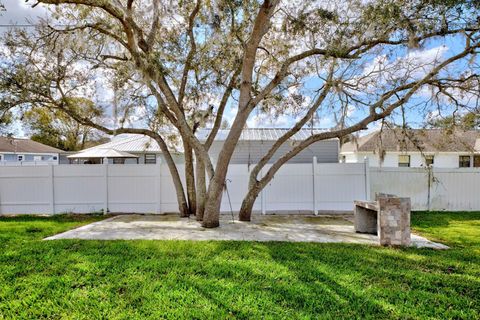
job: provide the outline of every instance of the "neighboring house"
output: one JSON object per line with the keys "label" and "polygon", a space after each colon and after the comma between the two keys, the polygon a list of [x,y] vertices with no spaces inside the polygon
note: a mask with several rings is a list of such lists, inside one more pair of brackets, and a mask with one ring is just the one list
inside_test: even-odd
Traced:
{"label": "neighboring house", "polygon": [[[160,149],[156,141],[147,136],[139,135],[131,135],[133,136],[116,137],[113,141],[94,147],[82,150],[82,153],[88,152],[94,154],[100,154],[107,149],[111,151],[127,152],[139,157],[134,159],[128,158],[109,159],[109,163],[137,163],[137,159],[140,164],[156,163],[157,157],[162,157]],[[262,128],[258,129],[244,129],[231,160],[231,164],[254,164],[258,162],[280,136],[286,133],[287,129],[277,129]],[[339,152],[339,143],[338,139],[329,139],[312,144],[289,161],[291,163],[311,163],[314,156],[316,156],[319,163],[334,163],[338,162]],[[291,139],[287,141],[279,149],[270,162],[277,160],[281,154],[282,155],[289,151],[294,145],[307,138],[312,134],[320,132],[320,130],[303,129]],[[209,151],[211,157],[215,162],[228,134],[229,130],[219,130],[215,140]],[[103,161],[99,158],[90,158],[92,159],[81,158],[80,152],[76,160],[69,156],[71,163],[93,163],[97,164]],[[202,129],[197,132],[197,137],[203,143],[210,132],[209,129]],[[183,163],[184,159],[182,153],[177,152],[172,154],[176,163]]]}
{"label": "neighboring house", "polygon": [[[82,150],[81,154],[86,152],[94,154],[102,154],[107,149],[121,152],[125,152],[136,156],[139,158],[121,158],[109,159],[109,163],[128,164],[133,164],[137,163],[144,164],[153,164],[157,163],[157,158],[162,157],[162,153],[156,141],[149,136],[139,135],[121,135],[116,137],[110,142],[86,149]],[[75,159],[75,154],[69,156],[70,163],[77,163],[84,164],[82,163],[96,164],[101,163],[103,159],[95,158],[88,159],[84,158],[80,158]],[[177,162],[182,162],[183,155],[174,152],[172,155]]]}
{"label": "neighboring house", "polygon": [[[260,159],[264,156],[276,141],[290,129],[266,128],[247,128],[243,130],[231,159],[231,164],[247,164],[252,165],[258,163]],[[311,163],[315,155],[319,163],[337,163],[339,154],[339,139],[329,139],[314,143],[302,151],[290,160],[289,163]],[[281,156],[285,154],[293,147],[313,134],[321,133],[323,130],[315,129],[302,129],[279,148],[269,163],[275,162]],[[230,130],[226,129],[219,131],[209,151],[212,158],[216,160],[221,149]],[[197,134],[200,141],[205,141],[211,131],[208,129],[201,129]]]}
{"label": "neighboring house", "polygon": [[386,129],[388,130],[377,131],[344,144],[341,148],[341,161],[349,163],[356,162],[363,162],[367,157],[371,166],[396,167],[420,167],[431,166],[441,168],[480,167],[480,131],[476,130],[460,131],[448,131],[441,129],[410,129],[406,131],[399,129]]}
{"label": "neighboring house", "polygon": [[58,164],[60,156],[63,152],[62,150],[54,148],[32,140],[9,137],[0,137],[0,163],[5,164]]}

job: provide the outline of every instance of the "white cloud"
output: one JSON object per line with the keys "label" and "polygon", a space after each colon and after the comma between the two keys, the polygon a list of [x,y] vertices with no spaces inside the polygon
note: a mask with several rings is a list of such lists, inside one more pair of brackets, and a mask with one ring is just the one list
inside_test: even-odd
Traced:
{"label": "white cloud", "polygon": [[370,93],[374,92],[379,89],[382,85],[386,85],[390,82],[401,81],[399,80],[409,81],[421,79],[423,77],[442,61],[449,48],[443,45],[432,48],[423,50],[411,50],[403,56],[399,56],[391,60],[386,54],[378,55],[369,63],[364,66],[362,72],[352,78],[349,82],[359,86],[361,90]]}
{"label": "white cloud", "polygon": [[286,115],[282,115],[273,117],[269,114],[265,113],[260,113],[251,115],[247,121],[247,125],[249,128],[266,127],[290,127],[293,121],[292,118]]}
{"label": "white cloud", "polygon": [[[30,1],[26,2],[22,0],[8,0],[3,2],[7,10],[0,17],[0,24],[4,25],[9,24],[23,24],[27,23],[27,20],[34,21],[38,19],[38,17],[45,15],[46,9],[41,5],[39,5],[34,8],[31,7],[34,1]],[[0,30],[0,34],[1,32],[4,30]]]}

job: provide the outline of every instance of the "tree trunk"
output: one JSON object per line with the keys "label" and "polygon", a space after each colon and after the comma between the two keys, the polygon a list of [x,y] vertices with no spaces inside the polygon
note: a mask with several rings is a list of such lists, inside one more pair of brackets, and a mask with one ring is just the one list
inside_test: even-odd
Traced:
{"label": "tree trunk", "polygon": [[180,216],[188,215],[188,206],[183,187],[177,168],[165,142],[161,137],[155,136],[155,139],[159,145],[168,167],[171,174],[173,183],[175,188],[177,200],[179,208]]}
{"label": "tree trunk", "polygon": [[249,114],[248,109],[244,108],[238,112],[223,146],[218,158],[214,175],[209,184],[207,197],[205,207],[205,211],[202,226],[206,228],[213,228],[219,226],[219,217],[223,191],[226,176],[231,158],[241,134]]}
{"label": "tree trunk", "polygon": [[205,207],[206,193],[206,176],[205,167],[203,161],[197,158],[196,167],[196,182],[197,198],[196,215],[197,221],[202,221],[204,216]]}
{"label": "tree trunk", "polygon": [[188,217],[188,215],[194,215],[196,214],[196,195],[195,180],[194,173],[193,158],[193,154],[191,146],[186,139],[184,140],[184,148],[185,164],[185,168],[186,186],[187,190],[188,204],[189,214],[181,217]]}
{"label": "tree trunk", "polygon": [[[203,216],[202,226],[206,228],[214,228],[219,226],[219,216],[223,190],[224,184],[224,179],[220,180],[222,176],[224,176],[223,172],[220,172],[218,179],[212,179],[209,185],[207,197],[205,207],[204,218]],[[218,171],[218,165],[216,169]],[[216,173],[214,177],[218,175]]]}
{"label": "tree trunk", "polygon": [[226,176],[231,157],[240,137],[241,133],[250,113],[253,109],[252,98],[252,82],[257,50],[262,39],[268,30],[270,25],[269,21],[279,0],[274,0],[270,1],[264,1],[255,20],[249,39],[246,44],[242,61],[241,80],[239,90],[238,107],[238,111],[226,140],[218,157],[216,166],[213,177],[210,181],[205,208],[205,213],[202,225],[207,228],[219,226],[219,216],[223,190]]}
{"label": "tree trunk", "polygon": [[239,220],[242,221],[251,221],[251,216],[254,204],[259,194],[262,189],[257,186],[253,186],[255,187],[250,187],[247,193],[242,202],[242,203],[239,214]]}

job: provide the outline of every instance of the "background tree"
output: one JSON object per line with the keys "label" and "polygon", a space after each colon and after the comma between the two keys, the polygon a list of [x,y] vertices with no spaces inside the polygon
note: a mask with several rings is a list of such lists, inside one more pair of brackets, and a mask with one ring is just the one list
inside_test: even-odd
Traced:
{"label": "background tree", "polygon": [[[108,141],[107,137],[103,136],[93,128],[81,124],[59,110],[52,110],[45,108],[31,108],[23,113],[22,119],[22,123],[26,131],[30,136],[32,140],[66,151],[78,151]],[[102,116],[102,110],[98,108],[90,101],[78,98],[72,100],[76,106],[77,112],[82,113],[95,120]]]}
{"label": "background tree", "polygon": [[480,129],[480,113],[477,111],[472,111],[465,114],[456,114],[450,115],[443,117],[437,117],[433,119],[430,119],[427,123],[430,127],[434,128],[438,128],[448,130],[452,130],[456,129],[467,130]]}
{"label": "background tree", "polygon": [[5,113],[2,113],[0,116],[0,135],[10,135],[12,132],[11,126],[13,122],[13,117],[10,111]]}
{"label": "background tree", "polygon": [[[175,184],[181,215],[187,215],[195,210],[204,227],[218,227],[220,205],[230,159],[244,127],[254,114],[274,117],[286,113],[292,118],[290,130],[281,137],[252,170],[248,192],[242,204],[240,220],[249,220],[254,200],[282,165],[309,145],[323,139],[338,138],[362,130],[375,121],[405,113],[431,109],[444,104],[444,98],[462,93],[467,96],[478,96],[478,53],[479,47],[478,2],[449,0],[371,1],[348,0],[342,2],[265,0],[261,1],[200,1],[170,2],[139,0],[112,1],[90,0],[38,0],[39,4],[55,4],[50,21],[44,21],[34,33],[19,32],[6,38],[8,52],[4,83],[11,95],[8,107],[33,103],[63,111],[77,121],[108,133],[138,133],[150,135],[158,141],[166,157]],[[115,79],[119,100],[120,122],[93,121],[70,108],[64,101],[73,95],[91,94],[94,75],[98,78]],[[336,122],[328,131],[313,135],[298,144],[272,164],[263,177],[258,174],[284,143],[314,118],[315,114],[334,114]],[[165,128],[175,129],[185,148],[188,201],[165,141]],[[223,120],[226,107],[237,110],[228,135],[214,167],[208,151]],[[438,47],[426,59],[419,54],[432,42],[447,38],[454,39],[457,45],[444,55]],[[214,127],[204,144],[195,137],[195,130],[206,123]],[[193,154],[197,162],[196,177],[193,171]],[[32,85],[32,74],[42,90]],[[208,190],[205,184],[205,171],[209,179]],[[435,99],[427,97],[426,92],[431,92]]]}

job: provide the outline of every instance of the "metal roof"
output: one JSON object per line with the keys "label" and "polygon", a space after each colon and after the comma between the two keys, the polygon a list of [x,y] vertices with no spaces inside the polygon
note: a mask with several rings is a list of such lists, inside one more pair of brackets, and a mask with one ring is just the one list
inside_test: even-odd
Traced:
{"label": "metal roof", "polygon": [[135,153],[142,153],[149,152],[156,153],[161,152],[157,142],[149,136],[140,135],[122,136],[123,135],[115,137],[112,141],[107,143],[90,148],[83,151],[109,148],[114,150]]}
{"label": "metal roof", "polygon": [[77,159],[84,158],[138,158],[138,156],[132,154],[124,151],[121,151],[110,148],[93,148],[95,149],[90,149],[71,155],[67,156],[67,158],[79,158]]}
{"label": "metal roof", "polygon": [[[241,135],[240,140],[247,141],[245,140],[254,141],[273,141],[277,140],[291,129],[284,128],[244,128]],[[324,132],[326,131],[323,129],[313,129],[303,128],[294,135],[290,140],[304,140],[312,135]],[[205,141],[210,133],[212,129],[202,129],[198,131],[197,136],[200,141]],[[230,131],[229,129],[220,129],[215,139],[217,141],[222,141],[226,140],[226,138]]]}
{"label": "metal roof", "polygon": [[[121,151],[133,153],[143,153],[148,152],[157,153],[161,152],[160,148],[155,140],[148,136],[140,135],[121,135],[116,137],[110,142],[87,149],[83,151],[94,150],[101,148],[109,148]],[[241,141],[275,141],[291,129],[268,128],[244,128],[240,138]],[[321,129],[302,129],[289,140],[305,140],[313,134],[317,134],[326,131]],[[199,129],[196,135],[200,141],[205,141],[212,129]],[[222,129],[218,131],[215,141],[224,141],[230,131],[229,129]]]}

